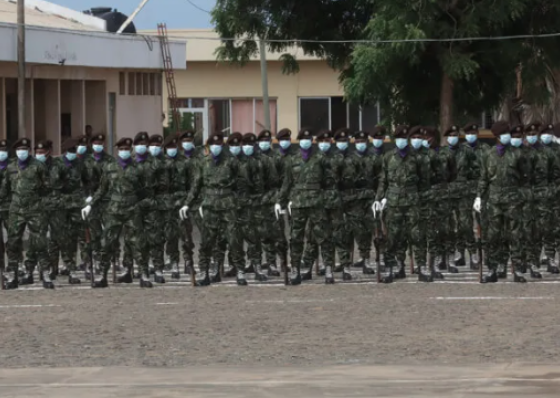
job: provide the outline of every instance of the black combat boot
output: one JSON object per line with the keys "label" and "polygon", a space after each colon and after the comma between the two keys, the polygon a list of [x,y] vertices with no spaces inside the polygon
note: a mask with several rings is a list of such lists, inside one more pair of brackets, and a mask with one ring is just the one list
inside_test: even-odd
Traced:
{"label": "black combat boot", "polygon": [[397,260],[397,271],[394,275],[394,278],[397,279],[405,279],[406,277],[405,265],[403,261]]}
{"label": "black combat boot", "polygon": [[21,276],[19,275],[19,271],[17,272],[18,280],[18,284],[22,286],[26,285],[30,285],[34,284],[34,270],[33,268],[29,268],[26,273],[25,273]]}
{"label": "black combat boot", "polygon": [[326,266],[325,269],[325,284],[334,284],[335,282],[333,271],[331,266]]}
{"label": "black combat boot", "polygon": [[194,271],[194,263],[192,258],[188,258],[185,260],[184,269],[184,274],[189,275]]}
{"label": "black combat boot", "polygon": [[429,258],[429,262],[428,266],[432,280],[433,281],[434,279],[443,280],[444,278],[443,274],[436,268],[435,263],[435,257],[430,255]]}
{"label": "black combat boot", "polygon": [[529,265],[529,269],[531,278],[536,279],[542,279],[542,275],[539,271],[539,270],[535,264],[532,263]]}
{"label": "black combat boot", "polygon": [[155,276],[154,279],[155,283],[162,284],[166,283],[165,277],[164,276],[163,271],[158,270],[158,271],[155,272]]}
{"label": "black combat boot", "polygon": [[419,282],[430,283],[434,281],[434,275],[436,275],[436,272],[432,269],[430,273],[429,273],[425,271],[425,267],[419,267],[418,280]]}
{"label": "black combat boot", "polygon": [[180,276],[179,265],[178,263],[174,263],[172,264],[171,273],[171,278],[175,280],[180,280]]}
{"label": "black combat boot", "polygon": [[4,281],[4,289],[7,290],[13,290],[18,289],[19,285],[19,278],[17,270],[12,274],[11,272],[9,277],[6,277],[6,274],[3,275]]}
{"label": "black combat boot", "polygon": [[356,268],[363,268],[365,264],[365,260],[366,259],[362,258],[357,262],[355,262],[352,266]]}
{"label": "black combat boot", "polygon": [[260,263],[258,263],[254,265],[255,273],[255,280],[257,281],[264,282],[268,280],[268,278],[264,272],[263,273],[262,267]]}
{"label": "black combat boot", "polygon": [[210,271],[210,267],[208,266],[204,268],[204,269],[200,275],[196,276],[196,281],[195,286],[198,287],[203,287],[210,286],[211,284]]}
{"label": "black combat boot", "polygon": [[498,279],[506,279],[507,277],[507,266],[504,264],[499,264],[498,267],[497,271],[497,275]]}
{"label": "black combat boot", "polygon": [[343,281],[350,281],[352,280],[352,276],[350,267],[349,266],[345,266],[344,268],[343,266]]}
{"label": "black combat boot", "polygon": [[211,283],[221,283],[222,281],[221,275],[220,272],[220,268],[222,267],[218,262],[214,261],[210,263],[210,265],[209,274]]}
{"label": "black combat boot", "polygon": [[545,264],[547,267],[547,272],[551,273],[552,274],[560,274],[560,270],[553,257],[548,257],[547,255],[547,257],[545,260]]}
{"label": "black combat boot", "polygon": [[92,285],[92,288],[96,289],[99,288],[107,288],[108,286],[108,280],[107,276],[108,272],[107,271],[103,271],[101,276],[95,279]]}
{"label": "black combat boot", "polygon": [[306,271],[304,271],[301,275],[302,281],[307,281],[312,280],[313,273],[313,269],[314,263],[306,264],[303,259],[301,264],[302,266]]}
{"label": "black combat boot", "polygon": [[70,267],[65,264],[59,269],[59,275],[64,276],[69,276],[70,274]]}
{"label": "black combat boot", "polygon": [[245,273],[255,273],[255,269],[253,265],[253,264],[250,263],[244,270]]}
{"label": "black combat boot", "polygon": [[438,266],[437,268],[441,271],[444,271],[448,269],[448,260],[447,255],[445,252],[438,256],[439,261],[437,262]]}
{"label": "black combat boot", "polygon": [[281,276],[279,271],[278,270],[276,262],[276,259],[272,260],[274,261],[269,262],[269,266],[267,272],[268,276],[271,277],[277,277]]}
{"label": "black combat boot", "polygon": [[457,266],[465,266],[466,264],[465,255],[465,251],[463,250],[459,250],[459,255],[457,258],[453,252],[454,265]]}
{"label": "black combat boot", "polygon": [[68,283],[71,285],[76,285],[81,284],[81,280],[80,279],[76,274],[75,272],[70,272],[68,276]]}
{"label": "black combat boot", "polygon": [[291,274],[290,283],[292,286],[301,285],[302,281],[301,271],[300,267],[300,263],[292,266]]}
{"label": "black combat boot", "polygon": [[144,272],[142,273],[140,278],[139,285],[142,288],[152,288],[153,286],[152,282],[150,280],[149,270],[148,272]]}
{"label": "black combat boot", "polygon": [[393,272],[392,261],[388,267],[389,270],[387,275],[378,275],[378,279],[379,283],[388,284],[393,283],[394,281],[394,276]]}
{"label": "black combat boot", "polygon": [[246,279],[245,278],[245,273],[242,269],[238,270],[236,277],[236,282],[238,286],[247,286],[248,284]]}
{"label": "black combat boot", "polygon": [[133,283],[133,280],[132,269],[128,268],[126,268],[125,272],[118,276],[117,279],[117,283],[122,284],[129,284]]}
{"label": "black combat boot", "polygon": [[375,274],[375,270],[371,265],[369,258],[367,258],[363,260],[363,274],[368,275],[373,275]]}
{"label": "black combat boot", "polygon": [[487,273],[484,276],[483,274],[481,281],[479,282],[485,284],[488,283],[497,283],[498,281],[498,277],[497,273],[495,269],[489,269]]}
{"label": "black combat boot", "polygon": [[43,279],[43,288],[46,289],[54,289],[55,287],[53,282],[50,277],[50,272],[48,271],[44,271],[43,273],[42,271]]}
{"label": "black combat boot", "polygon": [[462,259],[463,266],[465,265],[464,254],[462,253],[461,252],[459,260],[456,258],[454,253],[448,256],[448,272],[451,273],[455,273],[453,274],[459,273],[459,269],[456,267],[460,266],[460,260]]}
{"label": "black combat boot", "polygon": [[480,263],[480,259],[477,251],[469,251],[469,265],[471,270],[478,271],[479,269]]}
{"label": "black combat boot", "polygon": [[[522,267],[521,264],[514,264],[513,279],[514,283],[526,283],[527,281],[523,275],[522,271]],[[533,265],[531,268],[531,275],[533,278]],[[540,278],[541,277],[542,279],[542,277],[539,272],[538,274]]]}

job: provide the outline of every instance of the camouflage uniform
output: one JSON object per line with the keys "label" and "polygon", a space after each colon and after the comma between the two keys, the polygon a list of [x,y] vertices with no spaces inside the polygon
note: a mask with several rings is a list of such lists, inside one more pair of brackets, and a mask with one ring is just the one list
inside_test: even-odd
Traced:
{"label": "camouflage uniform", "polygon": [[[430,189],[432,176],[431,175],[432,171],[431,160],[434,155],[430,149],[423,147],[415,151],[413,151],[420,160],[420,163],[425,164],[425,178],[424,183],[417,187],[418,203],[417,201],[418,221],[418,226],[416,230],[409,235],[408,245],[413,251],[416,264],[416,271],[427,263],[428,245],[428,229],[431,222],[432,209],[430,201],[431,197],[431,193]],[[406,248],[403,256],[406,256]],[[387,228],[390,228],[388,224]]]}
{"label": "camouflage uniform", "polygon": [[[547,253],[548,261],[552,261],[552,265],[557,266],[555,260],[554,262],[556,253],[560,244],[560,201],[556,200],[560,191],[560,181],[556,181],[553,187],[551,187],[553,198],[551,201],[550,205],[552,209],[552,221],[553,227],[551,233],[553,235],[550,239],[551,243],[545,244],[545,253]],[[555,161],[560,165],[560,144],[552,143],[545,146],[551,150],[555,157]],[[560,123],[553,125],[553,133],[556,138],[560,137]]]}
{"label": "camouflage uniform", "polygon": [[[8,171],[8,166],[10,162],[10,158],[0,162],[0,270],[5,271],[5,258],[6,250],[4,240],[4,234],[3,230],[8,228],[8,223],[9,209],[11,200],[11,196]],[[8,145],[6,140],[0,140],[0,149],[8,151],[7,145]]]}

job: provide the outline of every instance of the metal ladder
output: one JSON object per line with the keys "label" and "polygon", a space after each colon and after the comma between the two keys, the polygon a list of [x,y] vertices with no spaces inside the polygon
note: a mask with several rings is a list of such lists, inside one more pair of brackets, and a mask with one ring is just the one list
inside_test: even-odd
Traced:
{"label": "metal ladder", "polygon": [[171,55],[170,51],[166,23],[159,23],[157,26],[158,30],[158,34],[162,56],[164,70],[168,95],[168,103],[172,113],[172,117],[175,133],[179,133],[180,128],[181,116],[179,112],[175,81]]}

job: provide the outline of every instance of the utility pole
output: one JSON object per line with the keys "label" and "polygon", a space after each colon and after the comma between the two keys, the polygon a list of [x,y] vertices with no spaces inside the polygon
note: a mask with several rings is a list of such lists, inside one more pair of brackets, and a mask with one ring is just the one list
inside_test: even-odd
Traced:
{"label": "utility pole", "polygon": [[18,69],[18,137],[26,137],[25,102],[25,81],[26,76],[25,69],[26,71],[25,54],[25,0],[18,0],[17,5],[17,19],[18,23],[17,38]]}
{"label": "utility pole", "polygon": [[262,38],[259,40],[260,56],[261,76],[262,86],[263,102],[263,106],[265,122],[265,126],[267,130],[271,130],[271,123],[269,102],[268,85],[267,69],[266,50],[266,46],[264,41]]}

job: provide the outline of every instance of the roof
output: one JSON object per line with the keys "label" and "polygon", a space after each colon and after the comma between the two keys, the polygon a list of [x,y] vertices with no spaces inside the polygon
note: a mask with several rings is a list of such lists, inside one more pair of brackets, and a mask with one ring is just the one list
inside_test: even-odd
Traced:
{"label": "roof", "polygon": [[[188,62],[216,61],[215,51],[221,44],[218,33],[212,29],[168,29],[168,36],[172,39],[176,39],[187,40],[187,44]],[[269,61],[277,61],[282,53],[288,52],[294,56],[299,60],[320,61],[320,58],[304,54],[302,49],[295,46],[282,52],[273,52],[267,51],[266,58]],[[157,30],[141,30],[140,34],[157,35]],[[252,61],[260,61],[259,55],[252,57]]]}
{"label": "roof", "polygon": [[[105,20],[84,14],[83,13],[40,0],[26,0],[25,19],[26,25],[32,25],[53,28],[84,31],[104,31]],[[0,23],[17,24],[17,5],[16,0],[0,0]]]}

